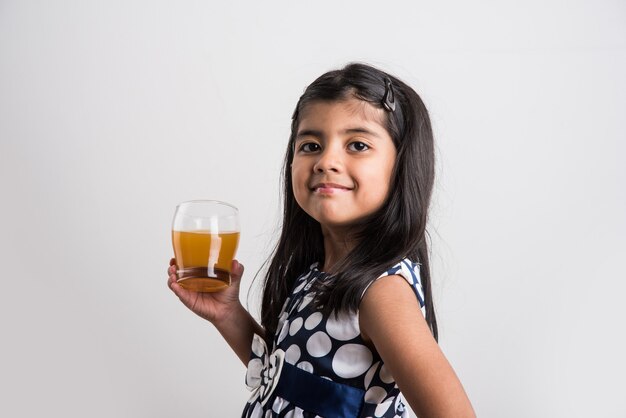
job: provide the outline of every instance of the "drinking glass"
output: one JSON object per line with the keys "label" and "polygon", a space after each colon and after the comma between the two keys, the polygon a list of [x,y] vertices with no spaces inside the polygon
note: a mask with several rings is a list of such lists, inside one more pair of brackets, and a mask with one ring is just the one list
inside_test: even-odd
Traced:
{"label": "drinking glass", "polygon": [[223,290],[231,284],[230,274],[231,266],[239,241],[240,229],[238,211],[236,207],[224,202],[213,200],[195,200],[181,203],[177,206],[174,216],[172,227],[172,239],[176,261],[178,268],[178,282],[184,289],[200,292],[213,292]]}

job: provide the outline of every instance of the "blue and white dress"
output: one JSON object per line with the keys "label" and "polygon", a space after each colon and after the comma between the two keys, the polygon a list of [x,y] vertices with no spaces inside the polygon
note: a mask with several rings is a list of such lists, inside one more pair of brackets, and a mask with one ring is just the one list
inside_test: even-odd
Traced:
{"label": "blue and white dress", "polygon": [[[246,384],[253,393],[243,410],[242,418],[297,418],[321,417],[328,418],[409,417],[403,397],[392,376],[377,352],[370,350],[361,336],[358,313],[326,316],[314,308],[312,286],[315,281],[328,279],[328,274],[318,270],[317,263],[295,281],[291,295],[287,298],[280,316],[271,352],[267,348],[263,339],[255,334],[253,339],[252,352],[246,376]],[[384,273],[379,278],[389,275],[400,275],[411,285],[425,316],[424,298],[419,272],[419,265],[405,259]]]}

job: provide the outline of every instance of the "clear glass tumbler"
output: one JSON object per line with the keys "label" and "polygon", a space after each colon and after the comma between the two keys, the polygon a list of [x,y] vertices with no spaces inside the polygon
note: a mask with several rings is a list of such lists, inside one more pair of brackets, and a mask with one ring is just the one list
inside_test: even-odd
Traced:
{"label": "clear glass tumbler", "polygon": [[177,206],[174,216],[172,227],[172,240],[178,271],[178,282],[183,288],[199,292],[213,292],[222,290],[230,285],[231,281],[230,276],[231,265],[238,246],[240,231],[238,209],[228,203],[212,200],[195,200],[181,203]]}

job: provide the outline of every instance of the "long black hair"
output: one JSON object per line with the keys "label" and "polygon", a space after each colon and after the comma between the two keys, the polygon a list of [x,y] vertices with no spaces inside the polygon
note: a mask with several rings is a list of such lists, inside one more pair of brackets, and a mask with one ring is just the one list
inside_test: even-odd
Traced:
{"label": "long black hair", "polygon": [[326,313],[333,312],[357,311],[363,292],[379,275],[404,258],[420,263],[420,278],[424,293],[427,322],[435,339],[438,333],[432,298],[426,225],[434,180],[434,147],[432,129],[427,110],[418,94],[402,81],[380,70],[366,64],[352,63],[341,69],[325,73],[308,86],[298,102],[292,118],[291,131],[283,166],[283,196],[284,200],[282,230],[266,273],[262,300],[261,321],[266,331],[266,341],[271,343],[277,328],[279,314],[297,277],[308,269],[314,262],[324,263],[324,243],[320,224],[300,208],[295,199],[292,188],[291,163],[294,156],[294,143],[303,109],[312,102],[333,101],[357,98],[377,107],[386,109],[386,128],[396,147],[397,155],[388,196],[380,209],[361,223],[355,233],[357,244],[344,259],[339,262],[332,280],[316,281],[316,297],[314,303]]}

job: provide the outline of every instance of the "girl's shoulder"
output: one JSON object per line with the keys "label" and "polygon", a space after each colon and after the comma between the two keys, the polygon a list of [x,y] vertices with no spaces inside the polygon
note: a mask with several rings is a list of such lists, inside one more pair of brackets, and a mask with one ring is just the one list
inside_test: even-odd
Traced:
{"label": "girl's shoulder", "polygon": [[420,263],[415,262],[407,258],[405,258],[386,270],[370,283],[367,286],[362,293],[361,299],[370,286],[376,281],[388,276],[395,275],[404,278],[411,287],[415,295],[418,300],[423,314],[425,313],[424,291],[421,283],[420,272]]}

